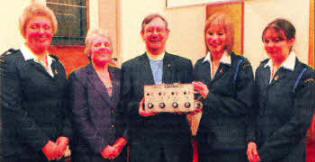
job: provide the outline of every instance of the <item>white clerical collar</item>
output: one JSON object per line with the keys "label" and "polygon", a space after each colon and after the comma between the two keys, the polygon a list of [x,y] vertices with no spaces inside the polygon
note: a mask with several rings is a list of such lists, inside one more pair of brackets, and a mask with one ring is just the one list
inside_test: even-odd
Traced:
{"label": "white clerical collar", "polygon": [[146,52],[146,53],[150,60],[155,61],[159,61],[163,60],[164,56],[165,56],[165,52],[163,52],[163,53],[158,55],[154,55],[150,53],[147,51]]}
{"label": "white clerical collar", "polygon": [[[227,64],[227,65],[231,65],[231,57],[225,50],[223,54],[223,55],[220,60],[220,63]],[[203,61],[204,62],[209,62],[211,65],[212,60],[211,62],[210,53],[209,51]]]}
{"label": "white clerical collar", "polygon": [[[283,65],[279,66],[289,70],[294,71],[295,66],[296,62],[296,54],[294,52],[290,52],[289,56],[287,58],[282,64]],[[266,63],[264,67],[266,68],[267,67],[273,68],[272,62],[270,58],[267,63]]]}

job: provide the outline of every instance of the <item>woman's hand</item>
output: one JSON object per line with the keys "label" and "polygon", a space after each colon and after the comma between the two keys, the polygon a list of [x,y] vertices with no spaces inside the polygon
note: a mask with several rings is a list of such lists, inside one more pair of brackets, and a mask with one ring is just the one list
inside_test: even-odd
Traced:
{"label": "woman's hand", "polygon": [[121,137],[117,139],[113,145],[113,147],[114,147],[118,150],[119,154],[120,154],[124,147],[127,143],[127,139],[123,137]]}
{"label": "woman's hand", "polygon": [[139,105],[139,110],[138,111],[141,116],[146,117],[153,116],[159,113],[156,112],[152,112],[154,111],[150,112],[147,112],[145,111],[143,106],[145,101],[145,97],[144,99],[143,97]]}
{"label": "woman's hand", "polygon": [[209,89],[208,89],[207,85],[199,81],[195,81],[191,83],[193,84],[195,93],[198,93],[202,95],[204,99],[205,98],[206,98],[209,93]]}
{"label": "woman's hand", "polygon": [[58,161],[60,159],[64,156],[67,149],[68,148],[69,140],[67,137],[61,136],[59,137],[58,137],[56,141],[57,147],[56,149],[57,153],[57,157]]}
{"label": "woman's hand", "polygon": [[116,158],[119,154],[119,151],[114,147],[110,145],[108,145],[101,151],[101,155],[105,158],[108,159],[112,159]]}
{"label": "woman's hand", "polygon": [[257,162],[261,161],[261,158],[259,156],[256,143],[254,142],[250,142],[249,141],[247,150],[247,154],[249,161],[250,162]]}
{"label": "woman's hand", "polygon": [[57,144],[52,141],[49,140],[46,144],[42,149],[43,152],[46,157],[49,161],[52,160],[58,159],[57,158],[57,151],[56,153]]}

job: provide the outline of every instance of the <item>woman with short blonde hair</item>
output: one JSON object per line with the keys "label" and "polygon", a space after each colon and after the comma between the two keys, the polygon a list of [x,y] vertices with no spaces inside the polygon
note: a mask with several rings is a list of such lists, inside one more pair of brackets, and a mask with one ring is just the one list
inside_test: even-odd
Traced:
{"label": "woman with short blonde hair", "polygon": [[19,20],[20,31],[25,40],[25,42],[20,49],[4,55],[1,62],[1,78],[2,82],[1,87],[3,131],[3,135],[2,133],[4,161],[9,162],[44,162],[52,160],[64,161],[64,156],[70,156],[69,144],[71,133],[67,95],[67,81],[66,72],[62,64],[56,56],[49,54],[48,48],[51,44],[53,36],[57,30],[57,22],[54,13],[47,7],[43,5],[35,3],[31,3],[24,11]]}
{"label": "woman with short blonde hair", "polygon": [[206,56],[198,60],[193,70],[194,80],[193,84],[196,92],[200,94],[203,105],[203,111],[198,131],[196,136],[199,143],[199,162],[209,162],[213,161],[218,162],[247,162],[246,152],[247,136],[249,128],[249,122],[248,118],[252,107],[253,99],[253,86],[254,80],[252,68],[248,60],[244,57],[236,54],[232,51],[234,35],[233,25],[229,18],[224,13],[215,13],[207,19],[204,31],[207,50]]}

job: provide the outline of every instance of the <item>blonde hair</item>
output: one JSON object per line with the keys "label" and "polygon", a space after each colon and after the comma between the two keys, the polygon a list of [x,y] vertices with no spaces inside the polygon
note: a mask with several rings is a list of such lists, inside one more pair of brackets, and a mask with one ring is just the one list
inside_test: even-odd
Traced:
{"label": "blonde hair", "polygon": [[226,43],[226,47],[225,48],[229,54],[231,54],[234,42],[234,26],[231,20],[223,13],[215,13],[209,17],[206,21],[206,24],[204,30],[204,35],[206,35],[207,30],[212,26],[217,25],[215,26],[219,26],[218,27],[223,29],[227,37]]}
{"label": "blonde hair", "polygon": [[98,28],[94,29],[89,29],[86,36],[85,43],[85,47],[84,52],[90,59],[92,44],[93,46],[93,38],[98,37],[104,37],[108,38],[111,43],[112,43],[111,38],[108,33],[108,32]]}
{"label": "blonde hair", "polygon": [[30,5],[25,8],[22,15],[20,16],[19,21],[19,26],[20,32],[25,39],[25,29],[29,21],[33,18],[37,16],[42,16],[46,17],[51,21],[53,28],[53,34],[55,34],[56,33],[58,29],[58,25],[56,17],[54,13],[51,9],[44,5],[39,3],[33,2]]}

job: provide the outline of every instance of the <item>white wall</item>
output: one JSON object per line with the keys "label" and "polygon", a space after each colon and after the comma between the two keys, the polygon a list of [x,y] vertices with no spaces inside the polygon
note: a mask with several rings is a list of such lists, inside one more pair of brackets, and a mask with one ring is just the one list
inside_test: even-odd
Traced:
{"label": "white wall", "polygon": [[[40,3],[46,3],[46,0],[7,0],[4,4],[2,1],[2,5],[0,8],[0,18],[1,22],[0,29],[0,54],[1,54],[5,51],[10,48],[20,48],[23,43],[24,43],[24,39],[21,35],[19,31],[18,20],[20,16],[23,12],[24,8],[29,5],[31,1],[36,1]],[[96,0],[89,0],[90,4],[90,27],[97,27],[99,26],[99,22],[98,5],[98,1]]]}
{"label": "white wall", "polygon": [[[120,31],[121,55],[123,62],[138,55],[142,54],[145,49],[144,44],[140,36],[141,20],[147,15],[155,12],[160,13],[166,17],[169,23],[171,31],[167,45],[167,51],[187,57],[193,60],[193,62],[204,55],[205,47],[203,39],[203,30],[205,19],[205,6],[196,6],[170,9],[166,9],[166,0],[152,0],[148,1],[138,0],[121,0],[120,13]],[[250,60],[254,68],[255,69],[263,59],[267,57],[263,48],[263,44],[261,40],[261,34],[265,26],[277,17],[282,17],[287,19],[293,23],[297,30],[296,41],[294,49],[297,55],[303,62],[307,63],[308,59],[309,15],[309,0],[245,0],[244,15],[244,56]]]}
{"label": "white wall", "polygon": [[24,42],[24,40],[19,31],[18,22],[18,20],[23,11],[23,9],[31,2],[27,0],[13,0],[15,1],[10,1],[2,2],[2,5],[0,11],[0,20],[2,21],[0,27],[0,54],[1,54],[5,51],[10,48],[19,48]]}
{"label": "white wall", "polygon": [[[171,31],[167,45],[167,51],[192,59],[194,62],[204,55],[205,48],[203,39],[203,30],[205,19],[205,6],[196,6],[180,8],[166,9],[166,0],[152,0],[148,1],[140,0],[120,0],[119,15],[119,28],[120,56],[122,62],[142,54],[145,50],[144,42],[141,39],[140,32],[142,19],[147,15],[151,13],[160,13],[165,16],[169,23],[169,27]],[[307,63],[308,59],[309,17],[309,0],[246,0],[244,10],[245,10],[244,31],[244,55],[250,60],[254,67],[257,67],[260,62],[266,57],[261,40],[261,34],[264,27],[276,17],[283,17],[288,19],[295,25],[297,32],[295,50],[298,56],[303,62]],[[0,20],[2,20],[0,27],[0,54],[9,48],[19,48],[24,41],[19,32],[18,25],[18,19],[24,9],[30,2],[30,0],[16,0],[12,1],[6,1],[0,8]],[[98,15],[98,0],[90,0],[90,26],[93,27],[99,26],[99,19],[102,19],[102,15]],[[36,0],[44,2],[46,0]]]}
{"label": "white wall", "polygon": [[267,57],[263,48],[263,44],[261,40],[262,31],[267,24],[275,19],[279,17],[284,18],[292,22],[296,29],[296,41],[294,46],[294,50],[297,55],[304,63],[308,63],[308,54],[309,22],[309,12],[310,0],[249,0],[245,2],[244,12],[245,16],[244,31],[245,31],[244,40],[244,55],[250,60],[254,67],[257,67],[261,61]]}
{"label": "white wall", "polygon": [[152,13],[159,13],[164,16],[168,20],[170,31],[169,38],[167,44],[167,51],[173,53],[186,57],[188,57],[194,61],[204,55],[205,51],[203,35],[203,30],[205,19],[205,6],[199,6],[180,8],[170,9],[166,9],[166,0],[152,0],[148,1],[138,0],[120,0],[120,41],[121,53],[120,55],[122,60],[125,61],[141,54],[145,51],[145,45],[141,38],[140,33],[141,27],[141,23],[144,17]]}

